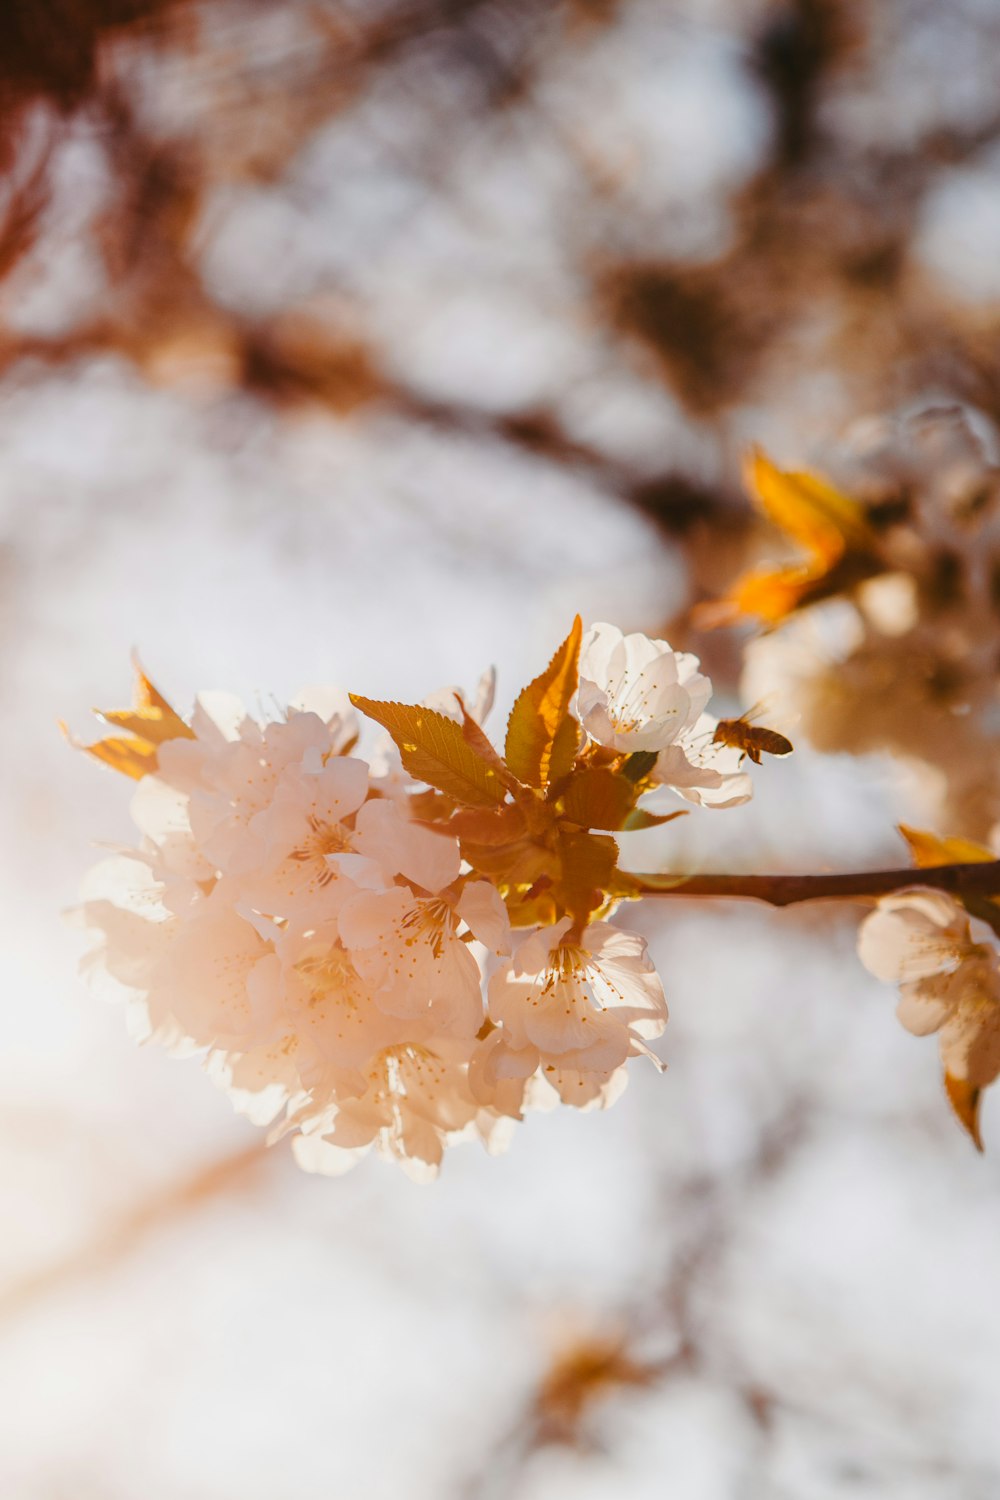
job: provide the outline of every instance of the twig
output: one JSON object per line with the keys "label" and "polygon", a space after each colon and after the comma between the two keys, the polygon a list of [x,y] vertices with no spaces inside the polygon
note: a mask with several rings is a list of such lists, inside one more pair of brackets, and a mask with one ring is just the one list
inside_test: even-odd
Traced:
{"label": "twig", "polygon": [[74,1249],[65,1256],[0,1289],[0,1324],[21,1314],[46,1297],[89,1276],[106,1272],[130,1253],[147,1235],[197,1209],[214,1198],[237,1187],[264,1160],[266,1148],[263,1142],[255,1142],[249,1146],[200,1167],[188,1176],[159,1190],[117,1222],[110,1225],[97,1238]]}
{"label": "twig", "polygon": [[1000,895],[1000,860],[973,863],[949,864],[926,868],[908,868],[835,874],[783,875],[762,875],[718,874],[685,876],[664,874],[638,874],[631,876],[636,894],[701,898],[744,898],[757,900],[780,907],[816,900],[873,898],[907,888],[926,887],[944,891],[961,898]]}

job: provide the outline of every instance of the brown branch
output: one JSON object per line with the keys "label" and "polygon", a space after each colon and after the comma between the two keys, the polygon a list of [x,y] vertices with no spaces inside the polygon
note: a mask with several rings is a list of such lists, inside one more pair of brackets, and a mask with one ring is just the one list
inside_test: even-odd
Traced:
{"label": "brown branch", "polygon": [[637,894],[702,898],[749,898],[780,907],[816,900],[873,898],[906,888],[928,887],[966,898],[1000,895],[1000,860],[975,863],[950,864],[918,869],[908,868],[837,874],[783,875],[752,875],[726,874],[683,876],[640,874],[632,876]]}

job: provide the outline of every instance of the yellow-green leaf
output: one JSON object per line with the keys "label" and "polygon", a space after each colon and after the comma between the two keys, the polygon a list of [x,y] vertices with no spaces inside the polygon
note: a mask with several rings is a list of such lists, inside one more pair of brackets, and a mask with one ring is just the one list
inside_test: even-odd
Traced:
{"label": "yellow-green leaf", "polygon": [[192,729],[172,711],[167,715],[155,708],[146,709],[95,711],[106,723],[126,731],[152,744],[158,745],[172,739],[194,737]]}
{"label": "yellow-green leaf", "polygon": [[409,794],[407,806],[411,816],[415,820],[436,827],[443,827],[455,812],[454,800],[432,788]]}
{"label": "yellow-green leaf", "polygon": [[524,789],[510,770],[489,739],[481,725],[468,713],[463,700],[459,695],[458,704],[462,717],[462,733],[465,741],[477,756],[493,769],[501,781],[516,797],[518,793],[524,794]]}
{"label": "yellow-green leaf", "polygon": [[505,788],[496,770],[475,752],[465,739],[460,725],[444,715],[423,706],[371,700],[352,693],[351,700],[355,707],[384,726],[398,747],[404,767],[417,779],[425,782],[468,806],[490,807],[500,805],[505,799]]}
{"label": "yellow-green leaf", "polygon": [[603,767],[586,767],[572,774],[559,796],[556,806],[565,818],[584,827],[615,831],[623,826],[636,801],[637,788],[629,779]]}
{"label": "yellow-green leaf", "polygon": [[982,1089],[945,1071],[944,1084],[949,1103],[955,1116],[971,1138],[978,1151],[984,1151],[979,1122],[979,1111]]}
{"label": "yellow-green leaf", "polygon": [[733,624],[744,617],[756,618],[767,625],[778,625],[799,607],[850,589],[883,568],[863,504],[838,490],[825,476],[808,471],[782,471],[759,449],[752,449],[745,467],[746,486],[764,514],[807,554],[807,559],[756,568],[739,577],[723,599],[698,603],[692,611],[692,618],[700,628],[710,629]]}
{"label": "yellow-green leaf", "polygon": [[559,855],[529,838],[523,838],[497,845],[480,843],[462,838],[461,843],[462,854],[477,874],[487,876],[505,889],[530,887],[542,879],[550,887],[560,874]]}
{"label": "yellow-green leaf", "polygon": [[160,744],[174,738],[194,738],[194,731],[177,713],[144,672],[137,658],[133,657],[134,680],[133,685],[133,708],[124,710],[95,710],[98,716],[107,722],[153,744]]}
{"label": "yellow-green leaf", "polygon": [[61,728],[68,741],[76,748],[81,749],[113,770],[137,780],[155,771],[157,763],[157,747],[148,741],[134,738],[110,737],[88,745],[71,736],[65,725],[61,724]]}
{"label": "yellow-green leaf", "polygon": [[814,558],[829,567],[848,547],[864,550],[872,546],[873,541],[862,504],[838,490],[824,477],[812,472],[782,471],[759,449],[753,449],[746,465],[746,477],[749,488],[765,513],[788,537],[797,542]]}
{"label": "yellow-green leaf", "polygon": [[581,729],[578,720],[567,711],[555,734],[548,763],[547,778],[547,785],[555,785],[572,770],[581,744]]}
{"label": "yellow-green leaf", "polygon": [[560,918],[560,911],[550,891],[546,889],[521,896],[509,896],[506,903],[511,926],[516,929],[523,929],[529,927],[545,927],[553,925]]}
{"label": "yellow-green leaf", "polygon": [[579,743],[579,726],[569,713],[569,705],[577,686],[582,623],[577,615],[569,635],[555,653],[546,670],[526,687],[517,698],[508,723],[504,756],[510,769],[521,782],[541,788],[557,780],[571,769]]}
{"label": "yellow-green leaf", "polygon": [[628,815],[622,826],[622,831],[640,831],[663,825],[681,817],[688,815],[688,809],[680,809],[664,814],[654,814],[643,808],[637,808]]}
{"label": "yellow-green leaf", "polygon": [[743,617],[755,618],[768,625],[778,625],[810,595],[827,572],[825,566],[793,564],[774,568],[768,567],[753,570],[739,579],[726,599],[721,601],[713,614],[711,608],[699,610],[698,625],[731,624]]}
{"label": "yellow-green leaf", "polygon": [[557,896],[564,909],[580,922],[585,923],[593,912],[604,904],[606,893],[617,868],[618,848],[615,840],[606,834],[563,832],[561,840],[561,873],[557,888]]}
{"label": "yellow-green leaf", "polygon": [[988,847],[959,836],[941,836],[929,831],[915,829],[905,825],[899,825],[899,831],[908,844],[915,863],[918,867],[926,868],[950,864],[992,862],[998,857]]}
{"label": "yellow-green leaf", "polygon": [[134,659],[133,708],[118,710],[94,710],[98,717],[117,728],[125,730],[130,737],[110,736],[89,745],[82,743],[71,736],[65,726],[61,726],[68,740],[114,770],[138,780],[157,769],[157,747],[172,739],[194,737],[194,732],[157,689]]}
{"label": "yellow-green leaf", "polygon": [[445,823],[441,825],[442,830],[472,844],[499,847],[511,844],[521,839],[525,831],[525,819],[520,809],[512,803],[493,809],[460,809]]}

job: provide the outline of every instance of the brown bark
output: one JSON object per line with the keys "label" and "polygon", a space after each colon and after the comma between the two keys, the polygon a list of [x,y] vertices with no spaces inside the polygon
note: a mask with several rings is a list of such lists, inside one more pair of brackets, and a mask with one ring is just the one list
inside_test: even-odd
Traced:
{"label": "brown bark", "polygon": [[872,899],[899,890],[916,887],[928,887],[949,893],[960,899],[1000,895],[1000,860],[985,862],[832,874],[774,875],[709,874],[688,876],[661,874],[640,874],[633,876],[638,894],[654,896],[682,896],[696,898],[747,898],[782,907],[814,900],[847,899]]}

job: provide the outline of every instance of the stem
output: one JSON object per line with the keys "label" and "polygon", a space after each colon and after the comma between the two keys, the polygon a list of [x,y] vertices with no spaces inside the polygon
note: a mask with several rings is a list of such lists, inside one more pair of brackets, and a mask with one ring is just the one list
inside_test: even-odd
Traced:
{"label": "stem", "polygon": [[655,896],[677,896],[699,898],[755,898],[778,908],[814,900],[872,898],[906,888],[929,887],[947,892],[961,898],[1000,895],[1000,860],[983,862],[824,875],[739,875],[727,874],[684,876],[638,874],[633,876],[637,894]]}

